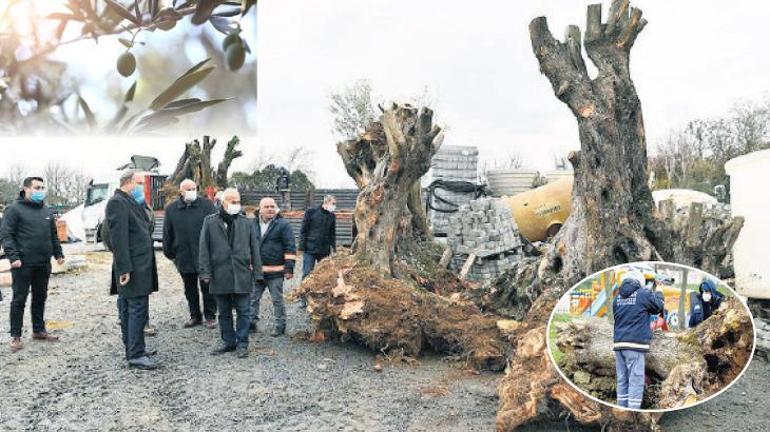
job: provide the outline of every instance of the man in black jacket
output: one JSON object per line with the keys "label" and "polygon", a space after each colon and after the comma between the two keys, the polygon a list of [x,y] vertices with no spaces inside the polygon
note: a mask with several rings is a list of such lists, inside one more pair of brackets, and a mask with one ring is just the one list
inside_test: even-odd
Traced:
{"label": "man in black jacket", "polygon": [[[210,291],[216,299],[219,313],[219,324],[223,345],[211,353],[215,355],[236,351],[239,358],[248,357],[248,339],[250,319],[249,296],[255,283],[263,282],[259,245],[255,225],[241,214],[240,195],[236,189],[226,189],[222,196],[222,207],[217,213],[205,217],[200,235],[199,256],[199,273],[201,278],[210,285]],[[236,312],[235,328],[233,324],[233,308]]]}
{"label": "man in black jacket", "polygon": [[[303,270],[302,279],[306,278],[310,274],[314,268],[316,263],[330,255],[332,251],[336,251],[336,217],[334,213],[336,209],[336,198],[332,195],[326,195],[322,205],[309,209],[305,212],[301,229],[299,250],[303,252]],[[306,307],[306,301],[304,297],[300,297],[300,307]]]}
{"label": "man in black jacket", "polygon": [[31,288],[31,310],[33,330],[32,339],[56,342],[58,337],[48,334],[45,327],[44,313],[51,267],[51,257],[55,257],[60,265],[64,263],[64,257],[57,233],[55,220],[49,208],[44,204],[45,194],[45,187],[43,179],[39,177],[29,177],[23,180],[23,188],[15,204],[8,208],[4,215],[0,238],[6,255],[11,264],[12,282],[12,291],[13,295],[10,307],[10,315],[11,351],[16,352],[23,348],[21,338],[25,305]]}
{"label": "man in black jacket", "polygon": [[259,207],[259,213],[255,221],[260,243],[260,251],[264,281],[255,284],[251,299],[251,330],[256,331],[259,318],[259,304],[265,289],[269,291],[273,304],[275,323],[271,336],[278,336],[284,334],[286,325],[285,310],[283,299],[283,280],[293,278],[296,249],[293,231],[289,223],[278,214],[279,210],[273,198],[268,198],[261,199]]}
{"label": "man in black jacket", "polygon": [[121,325],[122,337],[129,366],[146,370],[158,368],[158,363],[149,357],[151,353],[146,352],[144,329],[148,316],[149,296],[157,287],[157,273],[155,267],[153,244],[149,228],[150,221],[144,209],[144,191],[142,186],[137,184],[137,178],[142,175],[131,170],[121,175],[119,188],[108,202],[105,213],[106,222],[109,226],[111,250],[113,254],[113,276],[112,287],[118,296],[117,304]]}
{"label": "man in black jacket", "polygon": [[[200,234],[205,216],[216,213],[213,203],[205,197],[198,197],[197,186],[193,180],[186,179],[180,183],[180,198],[166,206],[163,231],[163,249],[165,256],[174,262],[183,280],[185,293],[191,318],[184,324],[185,329],[202,324],[204,316],[206,327],[212,329],[216,327],[216,314],[217,308],[214,297],[209,293],[209,285],[198,277],[199,246]],[[200,301],[201,294],[203,299],[203,313],[201,312]]]}

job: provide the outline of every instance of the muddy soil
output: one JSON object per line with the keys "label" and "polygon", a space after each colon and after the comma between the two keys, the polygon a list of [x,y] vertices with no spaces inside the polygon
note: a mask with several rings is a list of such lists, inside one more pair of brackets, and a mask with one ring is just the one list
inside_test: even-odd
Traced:
{"label": "muddy soil", "polygon": [[[149,345],[158,349],[163,369],[151,372],[132,371],[125,366],[114,298],[108,295],[110,255],[85,246],[67,245],[67,254],[87,254],[88,266],[83,272],[52,276],[46,316],[63,341],[53,344],[30,341],[29,311],[25,311],[24,350],[13,355],[8,348],[8,311],[11,294],[9,288],[2,288],[6,300],[0,303],[0,431],[68,431],[73,430],[146,431],[251,430],[378,431],[494,431],[499,374],[469,372],[435,354],[422,357],[418,366],[384,364],[382,372],[375,371],[376,354],[352,344],[316,343],[291,336],[312,329],[306,312],[289,303],[287,337],[270,338],[271,305],[267,297],[263,298],[259,334],[251,336],[250,357],[242,361],[233,356],[211,357],[208,352],[219,344],[218,330],[181,328],[188,315],[181,280],[170,263],[158,253],[161,290],[151,297],[151,321],[160,333],[147,339]],[[755,359],[744,377],[719,397],[700,406],[664,416],[662,424],[666,430],[767,430],[770,374],[768,363]],[[522,430],[568,430],[564,422],[530,425]],[[582,430],[572,425],[569,430]]]}

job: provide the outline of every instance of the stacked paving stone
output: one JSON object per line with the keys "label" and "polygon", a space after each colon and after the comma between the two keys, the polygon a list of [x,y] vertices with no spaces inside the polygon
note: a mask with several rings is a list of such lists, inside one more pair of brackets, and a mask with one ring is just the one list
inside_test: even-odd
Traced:
{"label": "stacked paving stone", "polygon": [[[461,181],[472,183],[477,183],[478,149],[474,146],[442,146],[431,160],[431,182],[436,180]],[[430,210],[430,220],[434,234],[442,235],[447,234],[449,227],[449,218],[453,213]],[[457,205],[468,204],[475,196],[473,192],[455,192],[442,189],[435,189],[435,195]],[[454,211],[457,207],[432,199],[432,205],[438,209]]]}
{"label": "stacked paving stone", "polygon": [[459,211],[450,217],[450,226],[447,239],[447,244],[454,254],[451,266],[455,271],[460,271],[469,255],[474,254],[478,256],[466,277],[471,280],[485,281],[492,280],[513,266],[517,259],[522,245],[510,208],[503,200],[496,198],[480,198],[462,206]]}

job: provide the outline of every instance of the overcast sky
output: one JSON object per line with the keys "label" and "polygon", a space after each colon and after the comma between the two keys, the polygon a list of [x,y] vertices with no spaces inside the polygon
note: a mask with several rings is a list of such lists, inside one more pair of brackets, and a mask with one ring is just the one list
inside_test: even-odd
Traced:
{"label": "overcast sky", "polygon": [[[245,140],[244,168],[261,154],[275,154],[300,145],[311,151],[315,183],[322,187],[352,186],[336,153],[329,111],[329,94],[360,79],[368,79],[380,99],[393,100],[419,95],[425,88],[435,101],[436,120],[447,127],[445,145],[478,145],[483,160],[502,160],[510,152],[518,152],[529,166],[543,170],[553,169],[553,157],[578,147],[577,124],[565,106],[556,99],[545,77],[540,74],[531,48],[527,26],[532,17],[546,15],[553,33],[560,38],[567,24],[585,25],[585,7],[589,2],[570,0],[533,0],[523,1],[479,0],[472,2],[460,0],[274,0],[259,3],[257,50],[259,61],[257,121],[257,138]],[[642,102],[649,147],[653,147],[672,128],[681,127],[690,119],[725,115],[735,101],[767,99],[770,88],[770,58],[767,53],[766,23],[770,17],[770,4],[753,0],[715,1],[654,1],[636,2],[649,22],[632,51],[631,72]],[[187,137],[162,141],[114,143],[96,140],[89,144],[70,143],[67,151],[51,139],[12,157],[6,150],[0,162],[0,172],[19,160],[32,166],[57,155],[64,161],[80,161],[85,170],[103,172],[104,167],[114,168],[130,153],[158,154],[167,171],[172,169]],[[2,146],[12,143],[0,137]]]}

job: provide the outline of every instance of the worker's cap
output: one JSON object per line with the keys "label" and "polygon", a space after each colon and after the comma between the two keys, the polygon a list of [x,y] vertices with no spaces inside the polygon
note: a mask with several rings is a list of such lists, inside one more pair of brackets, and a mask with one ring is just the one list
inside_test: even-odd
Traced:
{"label": "worker's cap", "polygon": [[642,288],[646,285],[645,276],[639,271],[635,269],[632,269],[625,272],[621,277],[621,284],[627,279],[631,278],[637,281]]}

